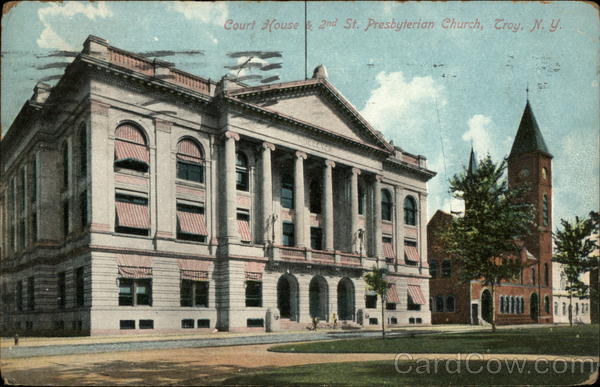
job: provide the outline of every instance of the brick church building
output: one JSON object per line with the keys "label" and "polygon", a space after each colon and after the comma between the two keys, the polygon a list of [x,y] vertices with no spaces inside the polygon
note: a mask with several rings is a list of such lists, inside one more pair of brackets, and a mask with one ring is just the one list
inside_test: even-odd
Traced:
{"label": "brick church building", "polygon": [[[466,324],[479,324],[483,321],[491,322],[491,302],[494,302],[497,324],[553,323],[552,304],[552,209],[552,184],[551,161],[553,156],[549,152],[528,100],[508,159],[508,180],[510,185],[529,183],[532,189],[527,193],[527,200],[535,206],[537,226],[525,240],[521,255],[524,265],[519,278],[511,282],[504,282],[496,288],[493,301],[490,290],[475,279],[466,285],[459,282],[455,262],[447,256],[440,243],[441,231],[448,225],[452,218],[451,214],[438,210],[428,224],[428,261],[431,275],[430,286],[431,324],[457,323]],[[472,150],[467,170],[477,169],[477,161]]]}

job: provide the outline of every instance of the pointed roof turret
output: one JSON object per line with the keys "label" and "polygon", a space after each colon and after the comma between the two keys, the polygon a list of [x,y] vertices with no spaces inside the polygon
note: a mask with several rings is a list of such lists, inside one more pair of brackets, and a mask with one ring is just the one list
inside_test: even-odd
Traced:
{"label": "pointed roof turret", "polygon": [[526,105],[509,157],[510,157],[525,153],[540,151],[550,155],[540,130],[528,99]]}
{"label": "pointed roof turret", "polygon": [[478,165],[474,150],[472,145],[471,149],[467,171],[467,175],[472,175],[477,171],[478,167]]}

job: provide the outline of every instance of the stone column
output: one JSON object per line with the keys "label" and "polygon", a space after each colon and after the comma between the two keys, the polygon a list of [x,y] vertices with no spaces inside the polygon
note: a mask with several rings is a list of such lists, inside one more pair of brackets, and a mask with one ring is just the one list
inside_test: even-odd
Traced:
{"label": "stone column", "polygon": [[394,205],[395,211],[395,250],[397,259],[397,263],[405,263],[404,256],[404,215],[403,192],[403,188],[397,185],[395,188],[395,201],[394,199],[395,207]]}
{"label": "stone column", "polygon": [[333,201],[332,178],[332,168],[335,167],[335,162],[326,159],[323,174],[323,209],[325,238],[324,239],[325,243],[324,248],[329,251],[334,249],[334,236]]}
{"label": "stone column", "polygon": [[307,157],[306,153],[299,151],[295,153],[296,158],[295,163],[294,188],[294,197],[295,231],[295,239],[296,247],[306,247],[305,228],[305,202],[304,195],[305,191],[304,186],[304,179],[303,162]]}
{"label": "stone column", "polygon": [[237,133],[230,131],[226,131],[224,135],[224,144],[225,151],[224,155],[225,173],[224,185],[225,187],[225,211],[226,215],[225,224],[225,239],[227,243],[240,241],[240,237],[237,225],[237,216],[236,211],[237,207],[236,182],[236,146],[235,142],[239,140],[239,136]]}
{"label": "stone column", "polygon": [[382,222],[381,211],[381,185],[382,175],[376,175],[374,179],[374,244],[374,254],[376,258],[382,258],[382,233],[381,226]]}
{"label": "stone column", "polygon": [[262,144],[261,176],[262,212],[262,221],[263,241],[264,244],[268,244],[271,239],[273,223],[270,218],[273,214],[272,189],[271,153],[276,147],[272,144],[264,141]]}
{"label": "stone column", "polygon": [[357,244],[358,242],[358,211],[359,204],[358,191],[358,176],[361,172],[360,169],[352,168],[351,173],[351,193],[350,191],[351,201],[350,231],[351,233],[350,238],[351,252],[355,253],[358,252],[358,248]]}

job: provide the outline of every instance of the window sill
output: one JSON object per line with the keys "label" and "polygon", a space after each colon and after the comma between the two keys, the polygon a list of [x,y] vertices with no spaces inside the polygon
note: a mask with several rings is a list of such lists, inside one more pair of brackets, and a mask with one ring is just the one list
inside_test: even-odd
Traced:
{"label": "window sill", "polygon": [[182,179],[178,178],[176,178],[176,184],[178,185],[191,187],[196,188],[200,188],[204,189],[206,184],[189,180]]}

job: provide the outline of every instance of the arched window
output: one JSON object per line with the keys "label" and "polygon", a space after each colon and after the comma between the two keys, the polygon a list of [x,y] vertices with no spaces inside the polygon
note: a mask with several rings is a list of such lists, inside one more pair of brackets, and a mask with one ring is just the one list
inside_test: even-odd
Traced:
{"label": "arched window", "polygon": [[309,197],[310,211],[311,213],[320,214],[322,207],[322,187],[319,179],[315,178],[310,182],[309,189]]}
{"label": "arched window", "polygon": [[381,193],[381,214],[382,220],[391,221],[392,219],[392,212],[393,204],[390,192],[387,190],[382,190]]}
{"label": "arched window", "polygon": [[524,313],[524,299],[522,296],[520,299],[520,312],[521,314]]}
{"label": "arched window", "polygon": [[442,277],[447,278],[451,277],[452,273],[452,264],[450,260],[449,259],[445,259],[442,263]]}
{"label": "arched window", "polygon": [[87,176],[87,138],[86,127],[83,123],[80,128],[79,135],[79,166],[80,176],[83,177]]}
{"label": "arched window", "polygon": [[500,313],[505,313],[505,298],[504,296],[500,296]]}
{"label": "arched window", "polygon": [[566,315],[567,312],[566,303],[563,302],[562,305],[562,315]]}
{"label": "arched window", "polygon": [[69,178],[69,155],[68,142],[64,141],[62,145],[61,151],[62,153],[62,162],[63,166],[62,170],[63,174],[62,179],[62,186],[65,191],[68,187],[69,181],[68,176]]}
{"label": "arched window", "polygon": [[544,194],[543,197],[543,224],[544,226],[548,226],[549,222],[549,207],[548,198],[546,194]]}
{"label": "arched window", "polygon": [[547,263],[545,263],[544,266],[544,282],[546,286],[549,285],[549,268]]}
{"label": "arched window", "polygon": [[546,296],[544,298],[544,310],[546,314],[550,314],[550,303],[549,298],[550,297]]}
{"label": "arched window", "polygon": [[411,196],[407,196],[404,201],[404,220],[406,225],[416,225],[416,211],[417,213],[415,199]]}
{"label": "arched window", "polygon": [[236,152],[236,189],[242,191],[249,191],[249,181],[248,164],[248,160],[245,154],[241,152]]}
{"label": "arched window", "polygon": [[149,165],[149,152],[145,136],[139,128],[131,124],[127,123],[119,126],[115,132],[115,167],[129,169],[143,172],[147,172]]}
{"label": "arched window", "polygon": [[294,179],[291,175],[285,174],[281,176],[281,194],[280,203],[283,208],[293,209],[294,205]]}
{"label": "arched window", "polygon": [[437,295],[435,301],[436,302],[435,309],[436,312],[443,312],[444,310],[444,297],[440,295]]}
{"label": "arched window", "polygon": [[449,312],[454,312],[455,310],[455,300],[454,296],[448,296],[446,299],[446,311]]}
{"label": "arched window", "polygon": [[177,146],[177,178],[179,179],[201,183],[204,183],[204,160],[202,152],[199,146],[192,139],[182,139]]}
{"label": "arched window", "polygon": [[510,298],[510,313],[513,314],[515,313],[516,306],[515,303],[515,298],[516,297],[512,296]]}
{"label": "arched window", "polygon": [[362,185],[360,183],[358,186],[358,212],[360,215],[364,215],[365,211],[366,203],[366,194]]}
{"label": "arched window", "polygon": [[436,278],[437,276],[438,266],[437,261],[431,261],[429,264],[429,271],[432,278]]}

